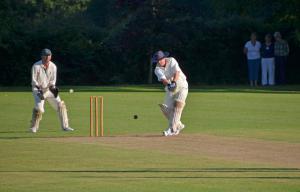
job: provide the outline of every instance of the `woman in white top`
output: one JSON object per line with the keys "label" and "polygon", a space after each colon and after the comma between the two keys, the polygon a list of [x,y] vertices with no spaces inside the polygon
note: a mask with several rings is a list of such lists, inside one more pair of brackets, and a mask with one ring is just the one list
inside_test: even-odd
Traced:
{"label": "woman in white top", "polygon": [[251,40],[247,42],[246,43],[244,47],[244,52],[247,56],[248,68],[248,72],[250,84],[252,86],[257,86],[258,79],[259,75],[260,61],[261,56],[260,55],[261,43],[255,39],[257,38],[255,31],[254,33],[251,33]]}

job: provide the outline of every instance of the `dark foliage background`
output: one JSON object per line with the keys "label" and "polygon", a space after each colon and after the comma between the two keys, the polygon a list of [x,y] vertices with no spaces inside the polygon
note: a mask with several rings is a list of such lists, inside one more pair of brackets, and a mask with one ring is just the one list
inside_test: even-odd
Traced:
{"label": "dark foliage background", "polygon": [[242,52],[243,46],[248,39],[251,31],[256,31],[261,42],[266,33],[282,32],[283,36],[289,43],[291,51],[287,68],[288,83],[300,83],[300,69],[298,58],[300,51],[300,0],[249,0],[245,1],[235,0],[59,0],[1,0],[0,5],[0,60],[1,64],[0,79],[0,85],[29,85],[31,67],[34,62],[38,60],[41,49],[46,47],[51,49],[53,53],[53,61],[57,64],[59,73],[58,84],[63,85],[142,84],[156,82],[152,71],[154,67],[150,62],[150,57],[155,50],[162,49],[168,51],[178,60],[190,83],[195,84],[242,84],[247,83],[247,73],[245,57]]}

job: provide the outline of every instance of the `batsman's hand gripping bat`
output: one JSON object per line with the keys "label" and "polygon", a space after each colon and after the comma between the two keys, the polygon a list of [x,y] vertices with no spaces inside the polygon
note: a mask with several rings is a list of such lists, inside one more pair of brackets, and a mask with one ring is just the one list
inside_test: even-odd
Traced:
{"label": "batsman's hand gripping bat", "polygon": [[173,81],[167,85],[169,91],[173,91],[172,92],[176,90],[177,85],[175,81]]}

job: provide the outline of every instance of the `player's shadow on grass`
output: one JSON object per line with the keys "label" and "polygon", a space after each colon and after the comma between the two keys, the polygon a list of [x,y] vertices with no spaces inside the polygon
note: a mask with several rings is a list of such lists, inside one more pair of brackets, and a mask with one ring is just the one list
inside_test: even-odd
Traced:
{"label": "player's shadow on grass", "polygon": [[18,133],[28,133],[28,131],[0,131],[0,134],[13,133],[13,134]]}
{"label": "player's shadow on grass", "polygon": [[[43,134],[41,135],[38,134],[40,133],[31,133],[28,128],[28,130],[20,131],[15,130],[7,131],[0,131],[0,140],[13,139],[25,139],[30,138],[34,139],[49,138],[64,138],[67,136],[62,136],[62,135],[57,136],[53,135],[49,136],[51,134],[56,132],[58,131],[53,130],[43,131]],[[70,136],[69,134],[68,137],[70,137]],[[71,137],[75,137],[73,136],[71,136]],[[47,134],[49,135],[44,135]],[[14,136],[11,136],[12,135]]]}
{"label": "player's shadow on grass", "polygon": [[[28,131],[4,131],[0,133],[0,140],[11,139],[22,139],[26,138],[39,139],[59,138],[65,139],[66,138],[88,138],[93,139],[97,138],[101,139],[102,137],[92,137],[85,135],[66,135],[64,136],[60,135],[54,136],[56,135],[45,135],[45,133],[53,133],[57,131],[50,131],[44,132],[44,134],[43,135],[39,135],[39,133],[31,133]],[[130,138],[135,137],[154,138],[159,138],[157,137],[165,138],[161,135],[163,134],[142,134],[124,135],[112,135],[110,134],[103,137],[107,138]],[[13,136],[1,135],[2,134],[17,134],[15,133],[23,134],[18,136]]]}
{"label": "player's shadow on grass", "polygon": [[125,177],[117,176],[77,176],[80,178],[87,178],[92,179],[90,178],[95,178],[100,179],[98,178],[105,179],[148,179],[240,179],[282,179],[286,180],[288,179],[299,180],[300,178],[300,177],[288,176],[282,176],[284,177],[276,176],[227,176],[229,177],[223,176],[180,176],[135,176],[137,177],[131,176],[123,176]]}
{"label": "player's shadow on grass", "polygon": [[[300,85],[273,86],[264,86],[252,87],[244,85],[228,85],[230,86],[224,85],[204,85],[202,86],[190,86],[189,92],[205,92],[236,93],[265,93],[288,94],[300,94]],[[67,94],[69,91],[69,89],[73,89],[75,95],[77,91],[78,92],[136,92],[165,92],[162,86],[154,84],[155,85],[133,85],[125,86],[127,85],[113,86],[76,86],[60,87],[61,93]],[[31,92],[31,87],[0,87],[0,92]]]}
{"label": "player's shadow on grass", "polygon": [[[31,133],[29,127],[26,131],[26,129],[21,131],[19,130],[11,130],[7,131],[9,130],[4,131],[0,131],[0,134],[11,134],[22,133],[23,134],[24,133],[33,134],[35,133]],[[50,133],[57,132],[55,130],[51,131],[53,130],[49,130],[45,132],[52,132]]]}
{"label": "player's shadow on grass", "polygon": [[[85,175],[81,176],[75,175],[73,177],[87,178],[120,179],[184,179],[296,179],[296,180],[300,179],[300,176],[296,175],[295,176],[277,175],[281,174],[300,173],[300,169],[296,168],[214,168],[192,169],[175,169],[154,169],[120,170],[44,170],[22,171],[0,171],[2,173],[17,173],[21,172],[28,173],[53,173],[90,174],[100,174],[98,175]],[[226,173],[230,174],[232,173],[239,174],[239,173],[243,174],[242,176],[238,175],[234,176],[230,175],[226,176]],[[176,173],[176,176],[170,175],[165,175],[163,176],[159,174],[169,174]],[[213,174],[217,174],[213,176],[207,176],[204,174]],[[199,174],[194,176],[190,174]],[[223,174],[219,177],[218,174]],[[259,176],[260,173],[263,176]],[[271,175],[265,175],[269,173]],[[274,176],[271,174],[277,174]],[[251,175],[246,175],[249,173]],[[183,175],[188,174],[190,175]],[[255,176],[252,175],[255,174]]]}
{"label": "player's shadow on grass", "polygon": [[40,173],[44,172],[55,173],[247,173],[266,173],[270,172],[283,173],[300,173],[300,168],[161,168],[157,169],[153,168],[146,169],[148,168],[144,169],[123,169],[119,170],[115,169],[91,170],[34,170],[6,171],[2,170],[1,172],[25,172]]}
{"label": "player's shadow on grass", "polygon": [[264,94],[268,93],[275,94],[300,94],[300,86],[273,86],[265,87],[261,86],[257,87],[241,86],[206,86],[200,87],[202,86],[198,87],[191,87],[189,90],[189,92],[203,92],[222,93],[260,93]]}

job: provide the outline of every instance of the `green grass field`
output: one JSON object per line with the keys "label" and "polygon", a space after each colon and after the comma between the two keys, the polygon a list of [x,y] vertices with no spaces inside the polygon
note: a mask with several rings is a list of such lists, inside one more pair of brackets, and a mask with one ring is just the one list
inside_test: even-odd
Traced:
{"label": "green grass field", "polygon": [[[0,88],[0,191],[71,191],[75,192],[90,191],[110,191],[114,192],[127,191],[222,191],[228,192],[239,191],[259,191],[278,192],[287,191],[300,192],[300,86],[251,89],[247,87],[203,87],[191,89],[187,101],[182,120],[187,126],[179,136],[166,138],[161,135],[167,124],[157,105],[163,101],[164,93],[160,87],[133,86],[117,87],[62,87],[61,97],[67,105],[71,126],[76,129],[73,133],[60,131],[58,118],[55,111],[47,103],[38,133],[33,134],[28,131],[33,103],[32,95],[29,88],[16,87],[12,88]],[[92,94],[104,96],[104,116],[105,138],[89,138],[89,98]],[[67,91],[72,88],[75,92],[71,94]],[[138,115],[139,119],[134,119],[133,115]]]}

